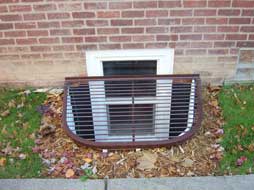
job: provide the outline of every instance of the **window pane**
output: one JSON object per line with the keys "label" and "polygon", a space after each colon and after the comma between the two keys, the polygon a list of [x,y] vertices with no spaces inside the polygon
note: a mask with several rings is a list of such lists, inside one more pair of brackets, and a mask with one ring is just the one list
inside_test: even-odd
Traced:
{"label": "window pane", "polygon": [[153,135],[154,133],[154,105],[152,104],[136,104],[134,105],[108,105],[108,113],[109,123],[108,127],[109,133],[112,136],[117,136],[132,135],[133,133],[136,135]]}
{"label": "window pane", "polygon": [[[140,81],[137,80],[133,82],[133,83],[129,81],[106,81],[105,83],[105,87],[106,97],[118,97],[139,96],[155,96],[156,92],[156,81],[154,80],[144,81],[140,80]],[[128,75],[156,75],[157,65],[157,61],[155,60],[142,60],[140,61],[107,61],[103,62],[103,68],[104,74],[105,76]]]}
{"label": "window pane", "polygon": [[156,66],[157,61],[155,60],[142,60],[140,61],[103,61],[103,68],[104,76],[125,75],[155,75],[156,73]]}

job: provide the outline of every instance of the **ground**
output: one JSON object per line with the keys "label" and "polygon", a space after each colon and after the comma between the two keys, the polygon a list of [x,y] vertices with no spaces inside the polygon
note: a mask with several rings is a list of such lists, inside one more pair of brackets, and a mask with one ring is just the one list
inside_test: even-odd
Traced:
{"label": "ground", "polygon": [[[107,175],[109,178],[142,177],[189,176],[197,176],[250,173],[253,166],[253,153],[252,146],[254,119],[250,111],[254,108],[253,95],[253,87],[245,87],[237,86],[231,87],[208,87],[203,90],[203,106],[204,116],[202,126],[195,136],[181,145],[166,148],[162,148],[141,150],[114,150],[106,154],[99,150],[89,148],[75,144],[65,133],[61,127],[62,105],[62,96],[58,90],[47,92],[47,97],[43,105],[42,104],[45,98],[44,90],[37,91],[11,90],[2,90],[0,95],[1,117],[0,125],[2,132],[0,144],[0,178],[35,177],[49,177],[88,178],[103,178]],[[23,100],[23,107],[19,108],[22,104]],[[19,118],[21,112],[23,116]],[[22,148],[17,150],[17,146]],[[10,152],[6,152],[9,148]]]}

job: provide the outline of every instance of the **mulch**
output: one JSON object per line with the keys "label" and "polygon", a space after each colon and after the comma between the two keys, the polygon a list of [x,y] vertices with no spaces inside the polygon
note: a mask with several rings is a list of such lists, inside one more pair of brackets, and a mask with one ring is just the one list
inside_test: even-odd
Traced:
{"label": "mulch", "polygon": [[62,177],[75,178],[84,175],[84,170],[89,170],[94,173],[89,177],[100,178],[126,178],[180,176],[200,176],[215,175],[218,167],[218,164],[223,155],[223,149],[219,144],[223,135],[223,131],[221,128],[223,124],[223,119],[221,114],[221,110],[218,104],[218,94],[220,91],[220,87],[213,87],[209,86],[203,89],[203,114],[204,114],[202,126],[195,135],[194,137],[180,145],[167,148],[139,149],[133,150],[110,150],[106,153],[101,150],[94,149],[77,144],[65,134],[61,126],[61,121],[63,102],[63,95],[58,92],[48,93],[47,98],[43,106],[38,109],[43,115],[40,129],[36,135],[37,137],[35,141],[36,145],[33,149],[34,152],[39,153],[45,166],[42,175],[51,178]]}

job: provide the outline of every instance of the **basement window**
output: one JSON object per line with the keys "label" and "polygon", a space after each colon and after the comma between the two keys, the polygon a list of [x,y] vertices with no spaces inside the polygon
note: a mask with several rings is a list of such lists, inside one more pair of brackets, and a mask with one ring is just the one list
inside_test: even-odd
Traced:
{"label": "basement window", "polygon": [[150,142],[154,142],[154,146],[160,146],[163,144],[175,141],[174,138],[180,139],[184,136],[191,130],[195,123],[199,124],[200,112],[194,110],[201,109],[197,102],[198,87],[200,82],[198,75],[171,75],[173,71],[173,49],[153,50],[149,50],[125,50],[103,51],[91,51],[86,53],[87,63],[86,61],[88,77],[80,78],[70,78],[66,79],[65,89],[66,101],[66,108],[64,116],[65,126],[69,135],[80,142],[86,143],[92,146],[103,147],[112,147],[127,146],[129,142],[131,147],[138,146],[148,146]]}

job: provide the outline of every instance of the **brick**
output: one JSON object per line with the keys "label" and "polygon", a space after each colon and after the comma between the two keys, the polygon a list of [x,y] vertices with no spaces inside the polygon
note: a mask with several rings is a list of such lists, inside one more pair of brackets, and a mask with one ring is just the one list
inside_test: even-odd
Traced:
{"label": "brick", "polygon": [[24,14],[23,16],[25,21],[26,20],[45,20],[46,18],[45,14],[43,13],[32,13],[30,14]]}
{"label": "brick", "polygon": [[75,46],[73,45],[60,45],[58,46],[53,46],[53,51],[74,51],[75,50]]}
{"label": "brick", "polygon": [[86,28],[82,29],[74,29],[73,31],[74,35],[94,35],[95,33],[95,29],[93,28]]}
{"label": "brick", "polygon": [[183,2],[183,6],[186,7],[193,7],[191,8],[198,7],[206,7],[206,0],[184,0]]}
{"label": "brick", "polygon": [[66,27],[70,28],[75,27],[80,27],[84,25],[84,21],[82,20],[74,20],[70,21],[63,21],[61,22],[62,26],[62,27]]}
{"label": "brick", "polygon": [[254,32],[254,26],[245,26],[241,27],[240,31],[243,32]]}
{"label": "brick", "polygon": [[254,40],[254,34],[250,34],[248,40]]}
{"label": "brick", "polygon": [[56,36],[61,35],[59,36],[66,35],[71,35],[71,31],[68,29],[52,29],[54,30],[50,30],[50,35],[52,36]]}
{"label": "brick", "polygon": [[95,13],[93,12],[73,12],[72,15],[73,18],[94,18],[95,17]]}
{"label": "brick", "polygon": [[168,15],[168,11],[166,10],[149,10],[147,11],[146,12],[146,17],[167,17]]}
{"label": "brick", "polygon": [[0,39],[0,46],[5,45],[14,45],[15,43],[14,39]]}
{"label": "brick", "polygon": [[134,8],[147,8],[145,9],[150,8],[157,8],[157,1],[145,1],[135,2],[134,0],[134,6],[133,4]]}
{"label": "brick", "polygon": [[156,38],[157,41],[177,41],[178,39],[178,35],[157,35]]}
{"label": "brick", "polygon": [[18,0],[1,0],[0,3],[0,4],[13,3],[18,3],[20,1]]}
{"label": "brick", "polygon": [[36,11],[51,11],[56,10],[56,5],[54,4],[35,4],[37,5],[33,5],[33,9]]}
{"label": "brick", "polygon": [[38,28],[59,28],[60,27],[60,23],[57,21],[52,21],[50,22],[38,22]]}
{"label": "brick", "polygon": [[47,59],[48,58],[54,59],[55,58],[63,58],[63,54],[61,53],[46,53],[42,54],[42,57]]}
{"label": "brick", "polygon": [[158,4],[159,2],[158,7],[161,8],[172,8],[181,7],[181,2],[179,0],[177,1],[159,1]]}
{"label": "brick", "polygon": [[194,10],[194,16],[216,16],[216,9],[203,9],[201,10]]}
{"label": "brick", "polygon": [[218,10],[218,15],[221,16],[239,16],[240,14],[240,10],[238,9],[222,9]]}
{"label": "brick", "polygon": [[206,50],[204,49],[187,49],[185,52],[186,55],[205,55],[206,54]]}
{"label": "brick", "polygon": [[254,9],[250,9],[252,10],[242,10],[242,16],[254,16]]}
{"label": "brick", "polygon": [[175,27],[171,27],[170,30],[171,32],[176,33],[187,33],[192,32],[192,26],[179,26]]}
{"label": "brick", "polygon": [[231,1],[229,0],[219,0],[221,1],[215,0],[209,0],[208,3],[208,7],[230,7],[231,3]]}
{"label": "brick", "polygon": [[83,43],[83,37],[63,37],[62,40],[63,43]]}
{"label": "brick", "polygon": [[249,8],[254,7],[254,1],[250,0],[233,0],[232,5],[232,7],[242,7]]}
{"label": "brick", "polygon": [[27,12],[32,11],[32,9],[31,5],[10,5],[9,7],[9,11],[12,12]]}
{"label": "brick", "polygon": [[108,50],[117,49],[121,49],[121,44],[118,43],[114,44],[116,43],[112,44],[99,44],[99,49],[102,50]]}
{"label": "brick", "polygon": [[189,34],[184,34],[180,35],[180,40],[201,40],[202,39],[202,35],[200,34],[191,34],[193,35]]}
{"label": "brick", "polygon": [[237,60],[237,56],[219,56],[218,58],[218,62],[234,62],[234,64]]}
{"label": "brick", "polygon": [[97,45],[95,44],[83,44],[81,45],[76,45],[76,49],[79,50],[97,50]]}
{"label": "brick", "polygon": [[106,42],[107,41],[107,37],[103,36],[96,36],[92,37],[85,37],[85,42],[94,43]]}
{"label": "brick", "polygon": [[247,39],[247,35],[245,34],[227,34],[226,36],[226,40],[246,40]]}
{"label": "brick", "polygon": [[226,41],[222,42],[214,42],[214,46],[215,48],[230,47],[235,47],[235,42],[229,41]]}
{"label": "brick", "polygon": [[250,24],[251,20],[250,18],[229,18],[229,24]]}
{"label": "brick", "polygon": [[126,43],[128,44],[123,44],[123,49],[143,49],[144,48],[144,44],[142,43]]}
{"label": "brick", "polygon": [[97,28],[97,34],[119,34],[119,28]]}
{"label": "brick", "polygon": [[77,11],[82,10],[82,4],[80,3],[61,3],[63,4],[58,4],[58,9],[61,11]]}
{"label": "brick", "polygon": [[156,20],[154,19],[136,19],[138,20],[134,20],[134,24],[138,26],[145,26],[156,25]]}
{"label": "brick", "polygon": [[25,54],[21,55],[21,58],[24,59],[37,59],[41,58],[41,55],[39,54]]}
{"label": "brick", "polygon": [[30,47],[32,52],[44,52],[51,51],[51,47],[49,46],[32,46]]}
{"label": "brick", "polygon": [[204,34],[204,40],[224,40],[224,34]]}
{"label": "brick", "polygon": [[116,18],[120,17],[120,11],[98,11],[97,14],[97,18]]}
{"label": "brick", "polygon": [[149,33],[167,33],[169,31],[168,27],[148,27],[147,29],[146,27],[146,32]]}
{"label": "brick", "polygon": [[218,26],[218,30],[217,28],[218,32],[238,32],[239,31],[239,27],[237,26]]}
{"label": "brick", "polygon": [[185,16],[192,16],[192,10],[170,10],[170,16],[182,16],[180,17]]}
{"label": "brick", "polygon": [[26,32],[24,31],[9,31],[4,33],[5,35],[5,37],[25,37],[26,36]]}
{"label": "brick", "polygon": [[21,21],[22,20],[22,16],[18,14],[14,14],[16,15],[0,15],[0,19],[1,23],[3,21]]}
{"label": "brick", "polygon": [[125,18],[129,18],[140,17],[144,17],[144,11],[141,11],[131,10],[129,11],[122,11],[122,17]]}
{"label": "brick", "polygon": [[194,28],[194,32],[208,33],[215,32],[216,32],[216,26],[195,26]]}
{"label": "brick", "polygon": [[224,55],[228,54],[228,50],[226,49],[209,49],[208,52],[208,54],[213,55]]}
{"label": "brick", "polygon": [[32,44],[36,44],[37,43],[37,39],[35,38],[25,38],[27,39],[23,38],[25,39],[16,39],[16,43],[19,45],[25,45]]}
{"label": "brick", "polygon": [[206,24],[216,24],[220,25],[223,24],[227,24],[228,19],[226,18],[207,18],[206,20]]}
{"label": "brick", "polygon": [[32,2],[42,2],[44,0],[22,0],[22,2],[27,2],[25,3]]}
{"label": "brick", "polygon": [[239,41],[241,42],[237,42],[237,47],[254,47],[254,41]]}
{"label": "brick", "polygon": [[145,48],[164,48],[168,47],[168,43],[162,42],[157,42],[153,43],[147,43],[145,44]]}
{"label": "brick", "polygon": [[11,54],[9,55],[0,55],[0,60],[15,60],[19,59],[19,55],[15,55]]}
{"label": "brick", "polygon": [[144,28],[122,28],[121,31],[123,34],[131,34],[144,33]]}
{"label": "brick", "polygon": [[52,20],[53,19],[65,19],[70,17],[70,14],[68,13],[48,13],[47,16],[48,14],[48,19]]}
{"label": "brick", "polygon": [[175,48],[190,48],[190,42],[183,42],[177,41],[175,45]]}
{"label": "brick", "polygon": [[97,9],[106,9],[107,7],[107,3],[105,2],[96,2],[94,3],[90,2],[86,2],[88,3],[84,3],[84,8],[88,10]]}
{"label": "brick", "polygon": [[4,30],[13,29],[13,24],[11,23],[0,23],[0,30]]}
{"label": "brick", "polygon": [[161,25],[176,25],[180,24],[181,20],[176,18],[162,18],[158,19],[158,24]]}
{"label": "brick", "polygon": [[3,13],[8,12],[7,6],[0,6],[0,13]]}
{"label": "brick", "polygon": [[133,21],[131,20],[111,20],[111,25],[114,26],[131,26],[133,23]]}
{"label": "brick", "polygon": [[205,20],[204,18],[183,18],[182,20],[182,24],[185,25],[200,25],[204,24]]}
{"label": "brick", "polygon": [[132,8],[132,2],[109,2],[109,9],[128,9]]}
{"label": "brick", "polygon": [[87,20],[86,22],[87,26],[108,26],[109,25],[108,20]]}
{"label": "brick", "polygon": [[132,36],[132,40],[135,42],[140,42],[151,41],[155,41],[155,36],[151,35],[139,35],[137,36]]}
{"label": "brick", "polygon": [[50,44],[59,43],[60,42],[59,38],[55,37],[50,37],[52,38],[49,37],[47,38],[40,38],[39,41],[41,44]]}
{"label": "brick", "polygon": [[31,31],[27,31],[27,35],[30,36],[48,36],[48,31],[46,30],[29,30]]}
{"label": "brick", "polygon": [[213,47],[213,43],[211,42],[191,42],[190,47],[193,48],[212,48]]}
{"label": "brick", "polygon": [[131,36],[111,36],[110,38],[109,36],[109,41],[112,42],[127,42],[131,41]]}

